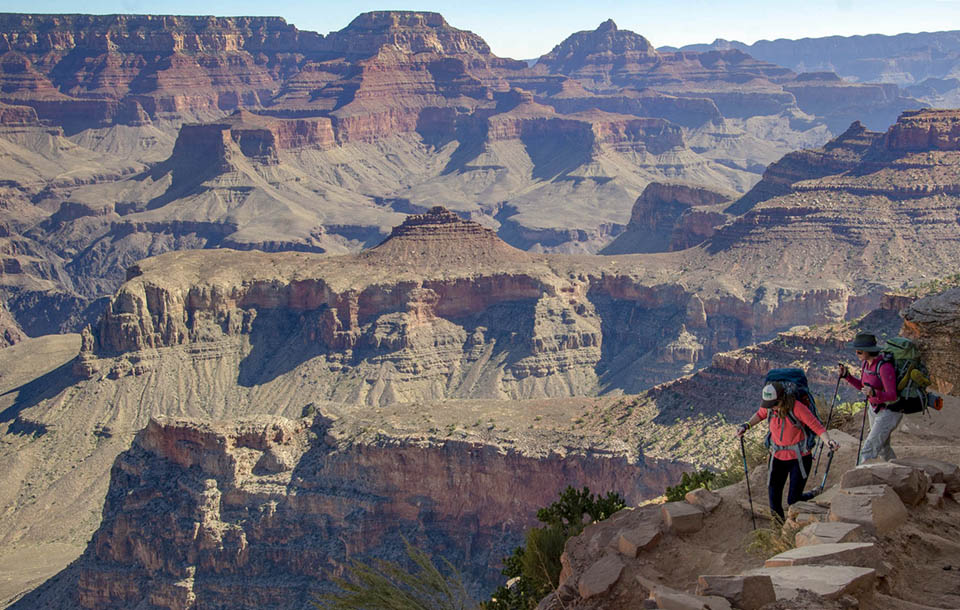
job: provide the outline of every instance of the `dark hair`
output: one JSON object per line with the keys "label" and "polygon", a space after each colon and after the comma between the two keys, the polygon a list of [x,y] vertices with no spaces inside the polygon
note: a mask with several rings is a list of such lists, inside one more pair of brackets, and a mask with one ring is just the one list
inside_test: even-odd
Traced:
{"label": "dark hair", "polygon": [[796,396],[792,393],[787,391],[783,383],[775,380],[772,384],[776,390],[780,402],[772,407],[780,417],[792,412],[796,401]]}

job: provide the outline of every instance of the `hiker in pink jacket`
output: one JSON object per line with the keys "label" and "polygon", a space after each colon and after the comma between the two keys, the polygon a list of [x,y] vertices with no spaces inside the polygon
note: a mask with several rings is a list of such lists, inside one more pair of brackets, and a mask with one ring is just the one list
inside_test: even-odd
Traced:
{"label": "hiker in pink jacket", "polygon": [[862,447],[859,464],[878,456],[887,461],[897,458],[890,444],[890,436],[902,419],[902,413],[891,411],[885,407],[898,399],[895,363],[881,358],[881,350],[873,334],[859,333],[850,345],[856,350],[856,354],[861,363],[861,374],[859,378],[852,375],[845,364],[839,364],[839,375],[852,386],[863,393],[869,405],[867,412],[870,424],[870,432]]}
{"label": "hiker in pink jacket", "polygon": [[795,390],[792,383],[773,382],[764,385],[761,406],[751,419],[738,428],[737,436],[742,436],[749,429],[764,419],[768,419],[772,454],[768,469],[768,494],[771,511],[783,521],[785,517],[782,503],[783,491],[788,475],[790,482],[787,500],[788,505],[804,499],[803,490],[810,472],[812,456],[806,445],[806,434],[802,427],[793,422],[803,422],[834,451],[839,448],[839,444],[831,440],[825,428],[804,403],[795,398]]}

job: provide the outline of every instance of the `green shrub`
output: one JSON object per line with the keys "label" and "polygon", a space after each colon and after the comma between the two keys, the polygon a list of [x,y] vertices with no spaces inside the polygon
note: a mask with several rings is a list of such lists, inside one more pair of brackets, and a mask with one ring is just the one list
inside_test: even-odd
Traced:
{"label": "green shrub", "polygon": [[[665,493],[667,501],[681,501],[689,491],[702,487],[714,490],[734,484],[744,479],[744,468],[743,455],[738,447],[730,450],[721,468],[717,471],[706,469],[697,472],[683,473],[681,480],[677,485],[667,487]],[[744,447],[748,466],[751,470],[766,463],[768,452],[761,439],[745,439]]]}
{"label": "green shrub", "polygon": [[748,534],[748,541],[747,550],[762,559],[766,559],[795,548],[796,544],[795,537],[799,530],[786,524],[775,514],[774,518],[767,527],[756,529]]}
{"label": "green shrub", "polygon": [[715,472],[705,469],[698,472],[688,473],[683,473],[680,483],[675,486],[668,486],[665,493],[667,501],[682,501],[688,492],[702,487],[710,489],[711,485],[717,476]]}
{"label": "green shrub", "polygon": [[546,527],[532,529],[527,532],[525,546],[517,547],[512,556],[504,558],[503,575],[512,580],[511,586],[501,586],[482,607],[486,610],[530,610],[536,607],[541,599],[559,586],[559,576],[561,569],[560,557],[568,539],[581,533],[587,522],[599,521],[605,519],[626,506],[625,500],[617,493],[611,492],[604,496],[595,496],[585,486],[580,492],[569,485],[561,494],[559,500],[537,511],[537,517]]}

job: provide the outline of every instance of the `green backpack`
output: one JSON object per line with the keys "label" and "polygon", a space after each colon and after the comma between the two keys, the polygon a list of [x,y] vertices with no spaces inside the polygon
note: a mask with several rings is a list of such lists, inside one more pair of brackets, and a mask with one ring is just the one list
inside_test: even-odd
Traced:
{"label": "green backpack", "polygon": [[880,358],[895,364],[898,396],[896,401],[885,405],[889,410],[908,414],[924,411],[928,405],[927,387],[930,383],[927,369],[921,361],[920,353],[916,345],[910,340],[904,337],[895,337],[886,341]]}

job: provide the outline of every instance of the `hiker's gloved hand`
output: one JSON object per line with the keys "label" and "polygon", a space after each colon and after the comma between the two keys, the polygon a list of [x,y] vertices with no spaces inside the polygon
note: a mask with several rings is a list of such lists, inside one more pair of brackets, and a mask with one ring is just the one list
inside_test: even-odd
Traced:
{"label": "hiker's gloved hand", "polygon": [[849,375],[849,371],[846,365],[842,363],[838,363],[838,374],[840,378],[845,378]]}
{"label": "hiker's gloved hand", "polygon": [[867,384],[864,384],[861,390],[864,396],[869,397],[873,396],[875,392],[873,387]]}
{"label": "hiker's gloved hand", "polygon": [[749,424],[747,423],[741,423],[737,430],[737,435],[738,437],[742,437],[749,428]]}
{"label": "hiker's gloved hand", "polygon": [[840,445],[838,442],[834,440],[830,440],[828,444],[828,446],[831,452],[834,452],[840,449]]}

